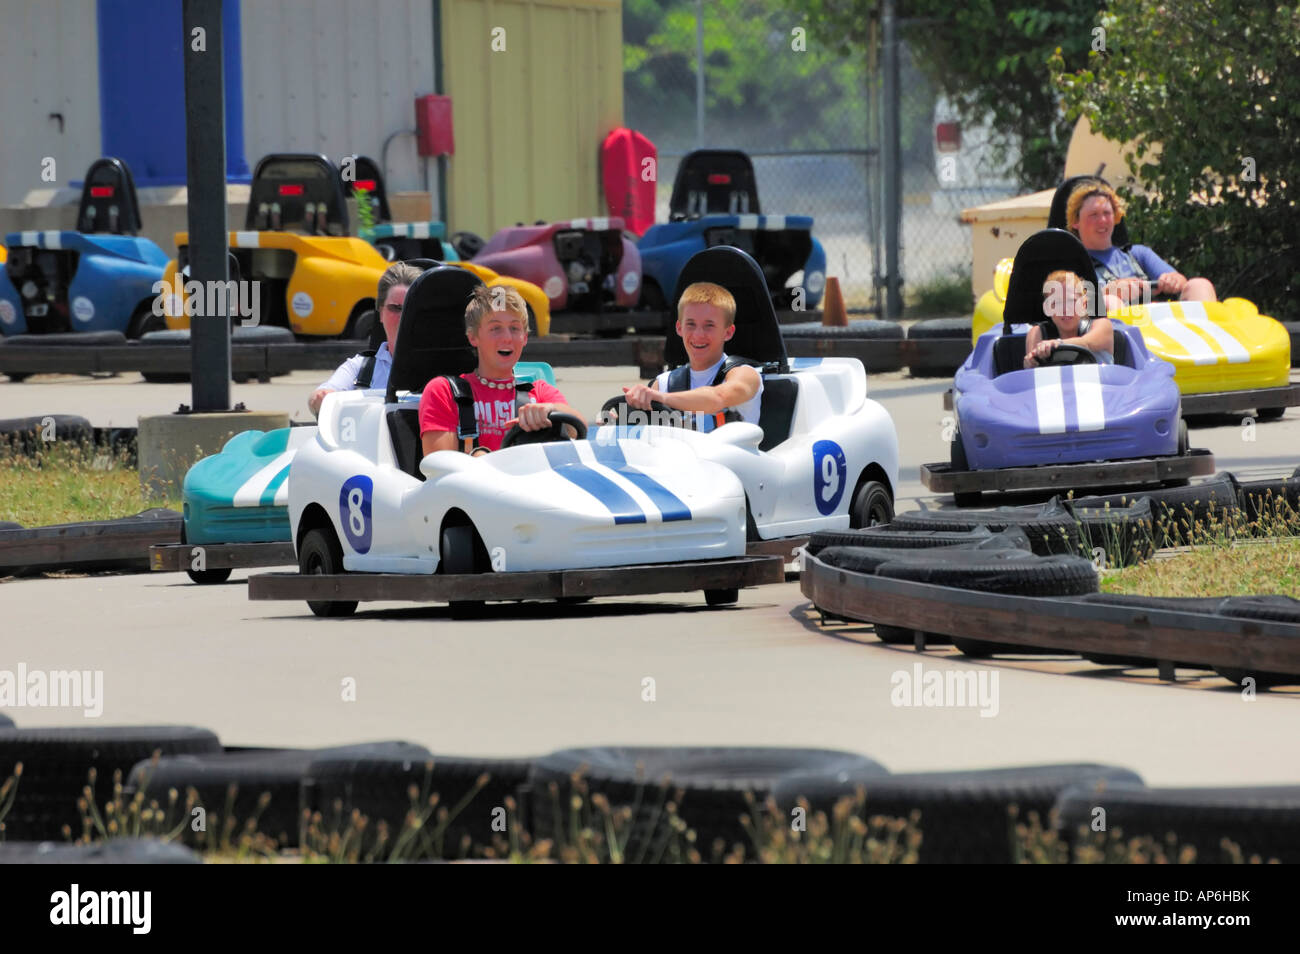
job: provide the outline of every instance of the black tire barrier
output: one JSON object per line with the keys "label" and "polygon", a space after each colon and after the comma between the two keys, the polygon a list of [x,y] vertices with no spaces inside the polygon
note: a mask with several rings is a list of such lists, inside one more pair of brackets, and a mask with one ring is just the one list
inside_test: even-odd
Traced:
{"label": "black tire barrier", "polygon": [[1291,367],[1300,367],[1300,322],[1284,322],[1282,323],[1289,333],[1291,341]]}
{"label": "black tire barrier", "polygon": [[[726,851],[738,843],[751,844],[741,819],[752,814],[745,792],[752,793],[755,811],[761,811],[765,800],[785,778],[794,775],[833,778],[871,778],[889,774],[883,766],[864,756],[839,751],[756,747],[604,747],[561,750],[536,761],[530,780],[534,839],[552,837],[566,818],[569,799],[575,794],[572,776],[580,771],[591,792],[604,794],[612,808],[636,806],[624,854],[629,861],[654,860],[668,834],[661,810],[666,801],[675,800],[678,815],[696,834],[695,845],[703,861],[712,861],[715,842],[721,841]],[[680,799],[673,798],[678,789],[684,793]]]}
{"label": "black tire barrier", "polygon": [[[1062,792],[1084,786],[1088,792],[1118,784],[1142,785],[1142,778],[1127,769],[1102,765],[1078,764],[951,772],[934,772],[836,778],[821,776],[796,776],[780,781],[773,794],[787,819],[802,797],[812,812],[826,811],[828,818],[839,800],[853,797],[859,785],[865,790],[865,815],[906,818],[914,811],[920,811],[919,863],[1010,863],[1015,861],[1013,846],[1016,820],[1026,821],[1030,812],[1036,812],[1044,829],[1049,825],[1049,814]],[[1011,818],[1011,807],[1016,805],[1017,819]]]}
{"label": "black tire barrier", "polygon": [[[878,576],[988,592],[1030,596],[1074,596],[1096,591],[1098,584],[1096,572],[1091,561],[1077,556],[1055,555],[1019,560],[1010,557],[1023,551],[1009,550],[986,554],[972,553],[970,561],[909,560],[884,563],[875,570]],[[1060,650],[1001,643],[953,636],[952,643],[962,653],[973,658],[981,658],[1001,654],[1023,655],[1028,654],[1061,655]],[[979,561],[980,556],[1000,558]],[[922,551],[936,554],[944,551]]]}
{"label": "black tire barrier", "polygon": [[1072,501],[1066,504],[1081,526],[1084,545],[1096,556],[1099,551],[1104,566],[1131,566],[1146,560],[1155,554],[1156,546],[1155,521],[1150,498],[1143,497],[1124,506],[1089,507]]}
{"label": "black tire barrier", "polygon": [[68,442],[78,444],[94,442],[95,433],[88,419],[76,415],[50,414],[0,420],[0,446],[7,446],[20,454],[31,455],[58,442]]}
{"label": "black tire barrier", "polygon": [[202,864],[200,857],[182,845],[150,838],[115,838],[107,841],[97,841],[86,844],[70,844],[48,841],[0,842],[0,864]]}
{"label": "black tire barrier", "polygon": [[21,348],[81,347],[93,347],[97,348],[123,346],[127,346],[127,337],[121,332],[109,331],[99,332],[71,332],[44,334],[24,334],[0,338],[0,347]]}
{"label": "black tire barrier", "polygon": [[23,525],[19,523],[10,521],[0,521],[0,531],[7,530],[19,530],[24,529]]}
{"label": "black tire barrier", "polygon": [[[244,326],[236,324],[231,329],[231,344],[257,344],[292,343],[297,339],[288,327],[270,325]],[[145,334],[140,340],[143,344],[154,345],[171,345],[188,346],[191,339],[190,329],[170,329]]]}
{"label": "black tire barrier", "polygon": [[894,529],[910,531],[948,531],[967,532],[983,526],[995,532],[1018,526],[1029,538],[1033,552],[1040,555],[1081,553],[1084,540],[1080,527],[1073,514],[1057,497],[1045,503],[1024,507],[1001,507],[993,509],[923,510],[896,515],[890,525]]}
{"label": "black tire barrier", "polygon": [[958,338],[969,343],[971,339],[972,321],[971,317],[952,317],[921,320],[910,325],[907,330],[907,338],[912,339],[938,339]]}
{"label": "black tire barrier", "polygon": [[1233,472],[1226,472],[1221,475],[1232,483],[1237,493],[1238,504],[1248,521],[1258,521],[1260,517],[1285,514],[1285,506],[1294,511],[1300,511],[1300,467],[1297,467],[1288,478],[1265,479],[1241,482]]}
{"label": "black tire barrier", "polygon": [[965,545],[917,550],[903,550],[874,547],[827,547],[818,557],[828,565],[860,573],[876,573],[880,567],[888,563],[903,562],[957,568],[973,566],[981,568],[1008,563],[1033,562],[1041,559],[1027,549],[1022,549],[1009,544],[996,549],[973,549]]}
{"label": "black tire barrier", "polygon": [[1212,521],[1218,523],[1230,518],[1238,509],[1237,491],[1232,479],[1223,473],[1201,482],[1183,487],[1164,488],[1141,492],[1076,498],[1072,503],[1074,508],[1103,509],[1108,505],[1113,509],[1129,506],[1142,497],[1150,498],[1154,525],[1155,544],[1158,548],[1185,545],[1194,537],[1195,527],[1207,528]]}
{"label": "black tire barrier", "polygon": [[1103,809],[1106,832],[1121,832],[1124,840],[1147,836],[1163,846],[1169,833],[1175,834],[1179,845],[1195,847],[1197,863],[1219,863],[1231,860],[1222,843],[1225,839],[1237,845],[1245,860],[1256,854],[1263,861],[1275,859],[1284,864],[1300,862],[1300,786],[1275,786],[1224,788],[1151,789],[1122,784],[1109,786],[1101,792],[1072,788],[1061,793],[1056,803],[1057,831],[1075,848],[1092,837],[1092,823],[1101,817],[1095,809]]}
{"label": "black tire barrier", "polygon": [[[194,788],[206,813],[206,831],[216,835],[229,817],[241,828],[247,820],[256,816],[260,833],[276,839],[281,847],[297,847],[299,843],[300,788],[315,751],[285,749],[218,752],[168,756],[155,763],[150,760],[141,761],[132,768],[124,786],[128,795],[141,794],[163,806],[167,805],[169,788],[179,793],[178,804],[184,806],[188,788]],[[188,842],[196,835],[188,824],[180,833]],[[259,814],[258,803],[264,793],[270,795],[270,801]],[[234,799],[229,798],[229,789],[234,786]]]}
{"label": "black tire barrier", "polygon": [[0,729],[13,728],[15,725],[14,720],[2,712],[0,712]]}
{"label": "black tire barrier", "polygon": [[112,795],[114,772],[121,771],[124,780],[134,765],[160,751],[163,755],[221,752],[218,736],[205,729],[172,726],[47,728],[0,728],[0,776],[7,777],[17,762],[23,763],[22,776],[10,814],[5,819],[7,840],[63,840],[62,828],[67,825],[75,838],[82,834],[82,822],[77,803],[88,783],[88,771],[94,767],[96,773],[93,794],[100,811]]}
{"label": "black tire barrier", "polygon": [[919,549],[968,545],[982,545],[998,538],[1017,548],[1030,549],[1029,538],[1019,527],[1008,528],[996,534],[983,525],[968,531],[899,531],[890,526],[874,526],[866,528],[837,531],[817,531],[811,537],[805,549],[814,556],[830,546],[863,546],[896,549]]}
{"label": "black tire barrier", "polygon": [[[387,743],[376,746],[357,746],[320,753],[311,762],[302,783],[302,809],[321,813],[325,830],[331,830],[337,816],[336,805],[341,805],[344,820],[354,808],[369,818],[365,850],[370,850],[379,820],[386,822],[393,839],[401,832],[404,820],[413,807],[408,790],[413,786],[424,797],[437,794],[439,808],[452,812],[474,789],[481,775],[488,775],[486,784],[455,817],[450,819],[442,838],[440,857],[460,858],[466,848],[487,846],[503,832],[493,823],[501,818],[507,797],[520,800],[520,789],[527,780],[532,760],[435,756],[425,748],[404,743]],[[430,834],[437,821],[432,817],[424,826]]]}
{"label": "black tire barrier", "polygon": [[901,340],[906,336],[902,325],[896,322],[871,319],[851,320],[846,326],[828,326],[818,322],[803,322],[780,325],[781,334],[785,338],[848,338],[882,340]]}

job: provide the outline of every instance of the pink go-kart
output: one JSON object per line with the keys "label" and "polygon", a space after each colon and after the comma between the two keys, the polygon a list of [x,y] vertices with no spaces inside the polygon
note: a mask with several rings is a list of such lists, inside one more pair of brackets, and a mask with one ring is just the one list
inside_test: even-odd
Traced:
{"label": "pink go-kart", "polygon": [[[472,256],[473,263],[531,282],[541,287],[549,300],[551,311],[582,311],[599,312],[609,307],[634,308],[641,294],[642,271],[640,254],[635,244],[624,235],[624,220],[619,217],[597,217],[501,229]],[[452,238],[454,244],[472,236],[460,233]]]}

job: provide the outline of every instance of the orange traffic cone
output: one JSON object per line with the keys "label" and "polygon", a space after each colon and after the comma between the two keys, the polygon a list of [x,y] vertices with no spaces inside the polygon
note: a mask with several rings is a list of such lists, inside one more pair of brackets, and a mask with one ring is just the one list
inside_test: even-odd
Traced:
{"label": "orange traffic cone", "polygon": [[824,326],[848,327],[848,318],[838,278],[827,276],[825,292],[822,304],[822,322]]}

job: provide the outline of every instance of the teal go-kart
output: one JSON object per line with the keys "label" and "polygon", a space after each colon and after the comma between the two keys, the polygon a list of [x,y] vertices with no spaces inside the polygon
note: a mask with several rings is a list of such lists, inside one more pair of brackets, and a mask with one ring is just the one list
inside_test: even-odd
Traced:
{"label": "teal go-kart", "polygon": [[[377,162],[366,156],[358,155],[344,159],[340,165],[340,173],[344,194],[355,198],[358,203],[368,202],[371,212],[372,225],[359,227],[358,236],[373,245],[390,261],[401,261],[420,258],[427,258],[442,261],[456,261],[459,257],[454,247],[446,241],[446,229],[442,221],[406,222],[393,222],[384,178]],[[355,174],[352,179],[342,179],[349,169]]]}
{"label": "teal go-kart", "polygon": [[86,175],[74,230],[16,231],[5,236],[9,256],[0,275],[0,336],[81,332],[120,332],[133,339],[165,327],[163,318],[154,314],[155,285],[161,280],[169,257],[152,241],[137,235],[142,223],[131,171],[121,159],[100,158],[91,165]]}

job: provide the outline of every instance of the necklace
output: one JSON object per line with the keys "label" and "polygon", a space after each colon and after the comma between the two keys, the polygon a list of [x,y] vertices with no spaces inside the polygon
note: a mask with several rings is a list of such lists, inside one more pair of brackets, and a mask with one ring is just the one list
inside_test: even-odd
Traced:
{"label": "necklace", "polygon": [[513,377],[507,381],[493,381],[475,372],[477,379],[485,386],[492,389],[509,390],[514,390],[514,381]]}

